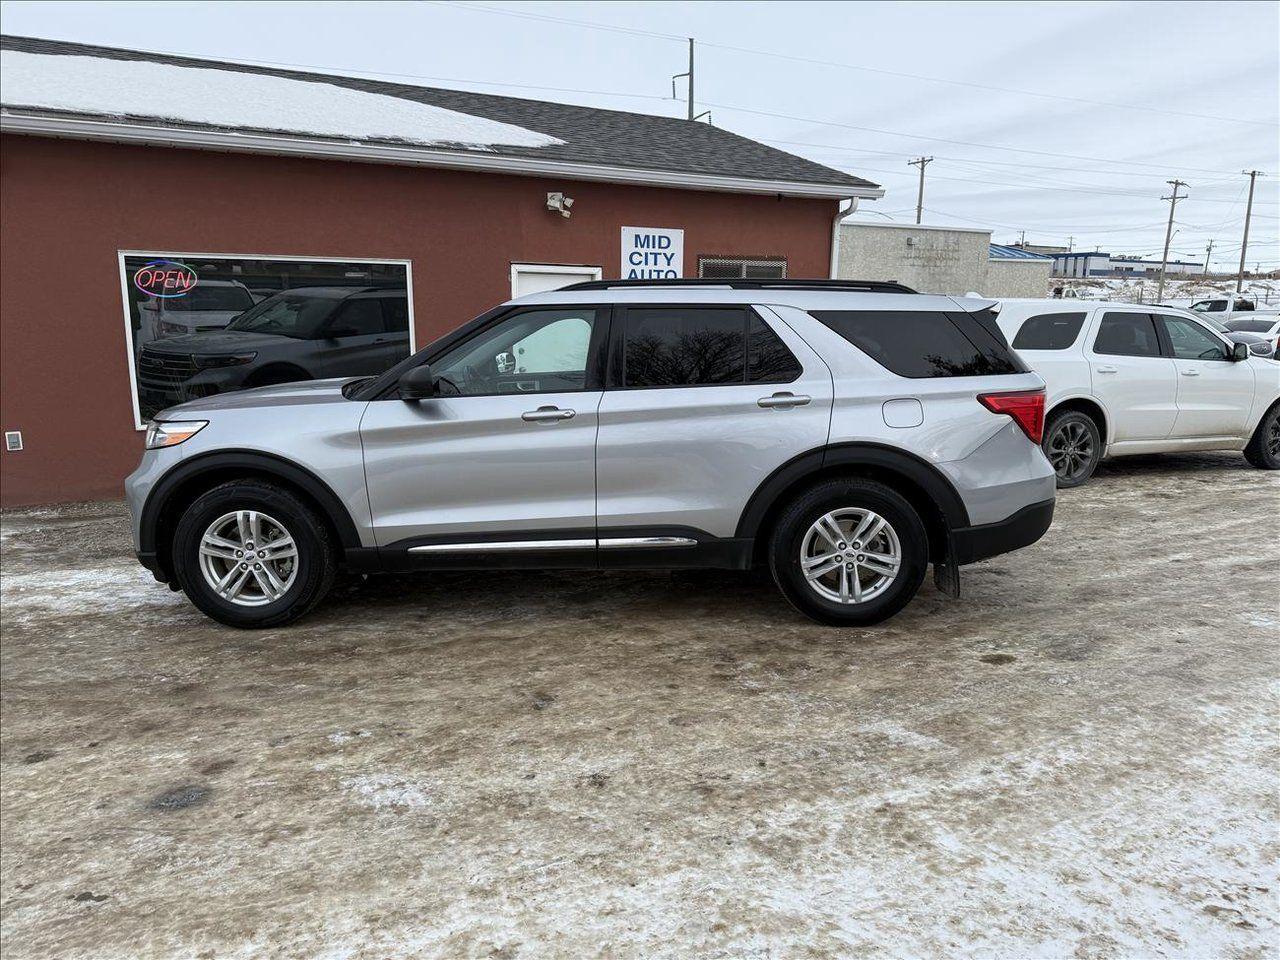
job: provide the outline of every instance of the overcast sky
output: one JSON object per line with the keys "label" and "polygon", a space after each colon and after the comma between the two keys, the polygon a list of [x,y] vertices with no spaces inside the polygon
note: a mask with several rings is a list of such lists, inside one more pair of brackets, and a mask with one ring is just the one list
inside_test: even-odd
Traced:
{"label": "overcast sky", "polygon": [[716,124],[884,184],[888,192],[881,201],[862,201],[860,219],[913,221],[917,172],[906,161],[921,154],[937,158],[927,167],[925,223],[992,227],[995,240],[1064,243],[1073,235],[1075,248],[1159,256],[1168,209],[1166,180],[1177,176],[1191,185],[1177,212],[1173,252],[1198,262],[1213,238],[1215,267],[1234,270],[1240,249],[1248,168],[1261,169],[1248,261],[1280,267],[1280,5],[1274,2],[1130,3],[739,3],[513,3],[109,3],[7,2],[0,3],[0,27],[8,33],[369,75],[397,74],[409,82],[681,116],[685,103],[670,101],[670,75],[685,70],[688,35],[697,38],[697,99]]}

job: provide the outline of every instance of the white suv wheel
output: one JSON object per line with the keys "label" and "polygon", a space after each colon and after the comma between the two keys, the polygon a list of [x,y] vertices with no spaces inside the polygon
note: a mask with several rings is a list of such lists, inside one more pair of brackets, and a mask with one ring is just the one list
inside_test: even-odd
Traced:
{"label": "white suv wheel", "polygon": [[827,600],[843,604],[860,604],[874,599],[886,591],[897,577],[902,565],[902,552],[897,532],[885,518],[870,510],[858,508],[843,508],[826,513],[810,526],[801,543],[799,563],[810,588]]}

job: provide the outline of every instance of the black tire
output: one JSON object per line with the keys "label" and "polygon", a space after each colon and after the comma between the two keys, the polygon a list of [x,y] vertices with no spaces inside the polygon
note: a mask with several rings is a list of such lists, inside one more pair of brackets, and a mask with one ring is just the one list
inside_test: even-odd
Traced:
{"label": "black tire", "polygon": [[[773,529],[769,544],[770,568],[776,583],[789,602],[800,612],[821,623],[836,626],[864,626],[881,622],[901,610],[915,595],[924,579],[928,565],[928,536],[922,520],[907,500],[884,484],[868,480],[848,478],[822,482],[801,493],[783,511]],[[877,595],[860,603],[846,603],[823,596],[806,578],[801,566],[801,554],[811,527],[828,512],[847,508],[872,511],[887,521],[898,540],[901,562],[896,574]]]}
{"label": "black tire", "polygon": [[1255,467],[1272,470],[1280,469],[1280,402],[1272,406],[1262,418],[1244,451],[1245,459]]}
{"label": "black tire", "polygon": [[1102,457],[1102,444],[1100,432],[1093,418],[1078,410],[1062,410],[1050,415],[1045,425],[1042,448],[1056,474],[1056,484],[1058,488],[1071,488],[1080,486],[1087,482],[1093,474]]}
{"label": "black tire", "polygon": [[[173,540],[173,561],[176,580],[193,604],[210,618],[227,625],[248,630],[281,626],[304,616],[330,591],[336,572],[336,553],[330,533],[316,512],[289,491],[263,481],[246,480],[225,483],[203,494],[186,509],[177,525]],[[278,599],[255,606],[244,606],[220,596],[206,579],[200,563],[200,544],[208,526],[223,515],[243,510],[263,513],[283,525],[297,547],[296,570],[287,590]]]}

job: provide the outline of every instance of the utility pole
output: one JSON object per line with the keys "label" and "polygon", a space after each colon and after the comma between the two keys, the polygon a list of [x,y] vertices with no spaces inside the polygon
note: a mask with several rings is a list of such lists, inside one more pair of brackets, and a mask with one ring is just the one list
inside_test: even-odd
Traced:
{"label": "utility pole", "polygon": [[1171,196],[1161,199],[1170,201],[1170,210],[1156,296],[1156,301],[1159,302],[1163,296],[1170,243],[1172,238],[1174,213],[1178,200],[1182,198],[1179,194],[1180,188],[1189,185],[1177,178],[1166,182],[1173,187]]}
{"label": "utility pole", "polygon": [[1204,278],[1207,279],[1210,272],[1210,265],[1211,255],[1214,244],[1214,240],[1210,239],[1207,244],[1205,263],[1203,274]]}
{"label": "utility pole", "polygon": [[1073,248],[1074,236],[1071,234],[1068,238],[1068,253],[1072,252]]}
{"label": "utility pole", "polygon": [[916,215],[916,224],[921,224],[922,220],[923,198],[924,189],[925,167],[935,158],[923,156],[912,161],[908,161],[908,165],[914,166],[918,166],[920,171]]}
{"label": "utility pole", "polygon": [[1025,229],[1020,231],[1019,248],[1025,250]]}
{"label": "utility pole", "polygon": [[1248,240],[1255,183],[1257,177],[1263,175],[1260,170],[1242,171],[1250,177],[1249,190],[1239,268],[1236,286],[1236,293],[1240,293],[1242,289]]}

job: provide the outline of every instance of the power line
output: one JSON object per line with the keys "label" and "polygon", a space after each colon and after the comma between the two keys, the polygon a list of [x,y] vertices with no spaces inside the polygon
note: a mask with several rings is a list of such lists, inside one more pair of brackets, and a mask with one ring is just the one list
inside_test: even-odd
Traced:
{"label": "power line", "polygon": [[[1101,175],[1139,177],[1149,178],[1157,175],[1150,172],[1137,171],[1104,170],[1096,168],[1051,166],[1031,163],[1023,161],[1001,161],[993,159],[982,159],[934,154],[935,159],[990,166],[1009,166],[1069,172],[1092,173]],[[897,158],[910,156],[902,150],[886,151],[776,138],[763,138],[762,142],[807,147],[853,153],[866,153]],[[1235,182],[1237,171],[1203,171],[1217,173],[1222,176],[1211,182]],[[1175,169],[1172,165],[1167,169]]]}
{"label": "power line", "polygon": [[[921,75],[850,63],[796,55],[770,50],[744,47],[710,41],[698,41],[701,46],[749,55],[769,57],[782,60],[852,70],[925,82],[938,83],[1050,100],[1191,118],[1271,127],[1280,126],[1273,121],[1207,115],[1128,103],[1098,100],[926,75]],[[429,0],[437,5],[501,15],[680,42],[686,38],[663,33],[576,19],[469,3],[464,4],[447,0]]]}
{"label": "power line", "polygon": [[[953,139],[906,133],[884,129],[823,120],[704,101],[704,104],[724,110],[821,126],[828,126],[924,141],[947,143],[978,148],[1087,161],[1168,169],[1169,165],[1092,156],[1071,154]],[[1178,165],[1178,169],[1186,171],[1219,174],[1224,171]]]}

